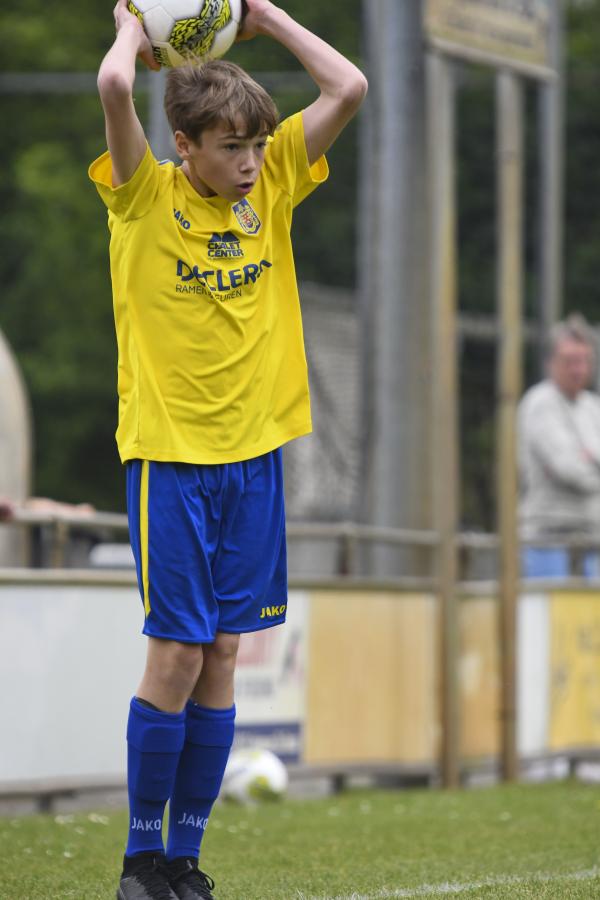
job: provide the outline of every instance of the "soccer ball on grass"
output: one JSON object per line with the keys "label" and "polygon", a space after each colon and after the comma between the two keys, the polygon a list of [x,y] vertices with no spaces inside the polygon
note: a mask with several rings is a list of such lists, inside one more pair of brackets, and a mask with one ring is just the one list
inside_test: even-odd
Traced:
{"label": "soccer ball on grass", "polygon": [[276,755],[266,749],[241,749],[231,753],[225,772],[220,795],[222,799],[236,801],[240,803],[251,803],[255,801],[280,799],[285,793],[288,783],[288,774],[284,764]]}
{"label": "soccer ball on grass", "polygon": [[222,56],[235,41],[242,17],[242,0],[128,0],[128,9],[140,20],[151,43],[155,58],[161,65],[170,67],[200,62]]}

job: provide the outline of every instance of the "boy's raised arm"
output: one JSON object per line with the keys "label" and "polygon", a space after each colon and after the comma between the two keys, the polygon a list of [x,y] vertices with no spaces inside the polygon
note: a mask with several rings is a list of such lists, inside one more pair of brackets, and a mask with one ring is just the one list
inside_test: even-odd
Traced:
{"label": "boy's raised arm", "polygon": [[247,11],[240,38],[261,34],[272,37],[293,53],[316,83],[320,90],[320,97],[303,111],[303,122],[309,163],[313,164],[322,154],[326,152],[359,108],[367,91],[367,80],[359,69],[331,46],[295,21],[282,9],[277,7],[268,0],[246,0]]}
{"label": "boy's raised arm", "polygon": [[126,0],[119,0],[113,11],[117,33],[115,41],[103,60],[99,70],[97,82],[105,117],[107,146],[111,154],[114,188],[126,182],[131,178],[143,157],[146,147],[146,139],[133,102],[133,86],[135,78],[135,64],[138,54],[151,69],[161,68],[153,58],[151,46],[139,21],[126,9]]}

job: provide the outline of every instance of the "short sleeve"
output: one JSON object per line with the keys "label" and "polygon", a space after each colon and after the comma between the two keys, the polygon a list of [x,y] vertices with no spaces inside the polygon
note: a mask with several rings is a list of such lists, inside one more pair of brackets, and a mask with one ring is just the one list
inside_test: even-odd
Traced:
{"label": "short sleeve", "polygon": [[294,206],[298,205],[321,183],[327,179],[329,171],[324,155],[311,166],[308,162],[304,133],[302,113],[298,112],[282,122],[269,142],[265,159],[265,164],[270,171],[274,181],[292,197]]}
{"label": "short sleeve", "polygon": [[112,185],[112,160],[108,150],[90,165],[88,173],[105,205],[118,218],[126,221],[143,217],[151,209],[158,195],[160,176],[159,171],[160,167],[147,144],[145,153],[138,167],[129,181],[115,188]]}

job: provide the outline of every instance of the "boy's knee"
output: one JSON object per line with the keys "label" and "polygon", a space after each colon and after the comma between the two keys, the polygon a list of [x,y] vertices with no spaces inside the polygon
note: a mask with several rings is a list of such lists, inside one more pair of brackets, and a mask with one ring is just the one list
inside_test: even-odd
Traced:
{"label": "boy's knee", "polygon": [[166,661],[165,672],[171,673],[174,678],[182,677],[188,680],[194,681],[198,676],[201,670],[203,661],[203,652],[202,645],[198,644],[191,644],[172,642],[169,647]]}
{"label": "boy's knee", "polygon": [[235,668],[239,643],[239,635],[235,634],[218,633],[213,643],[205,648],[205,660],[204,665],[209,668],[222,672],[231,673]]}
{"label": "boy's knee", "polygon": [[169,695],[176,694],[186,698],[189,694],[198,678],[202,668],[203,658],[203,650],[201,644],[187,644],[174,641],[164,641],[152,640],[144,680],[153,688],[158,687],[161,692],[166,691]]}

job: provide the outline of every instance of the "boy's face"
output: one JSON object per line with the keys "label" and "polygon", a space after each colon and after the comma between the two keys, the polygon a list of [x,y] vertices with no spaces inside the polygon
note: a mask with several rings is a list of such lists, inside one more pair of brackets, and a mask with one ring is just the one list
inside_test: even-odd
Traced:
{"label": "boy's face", "polygon": [[264,160],[268,134],[265,132],[250,138],[245,135],[244,123],[240,120],[235,123],[234,130],[229,123],[220,123],[212,128],[204,130],[198,142],[191,141],[182,131],[175,132],[175,142],[177,151],[183,162],[183,170],[193,186],[201,196],[208,197],[218,195],[234,203],[250,192],[256,181]]}

